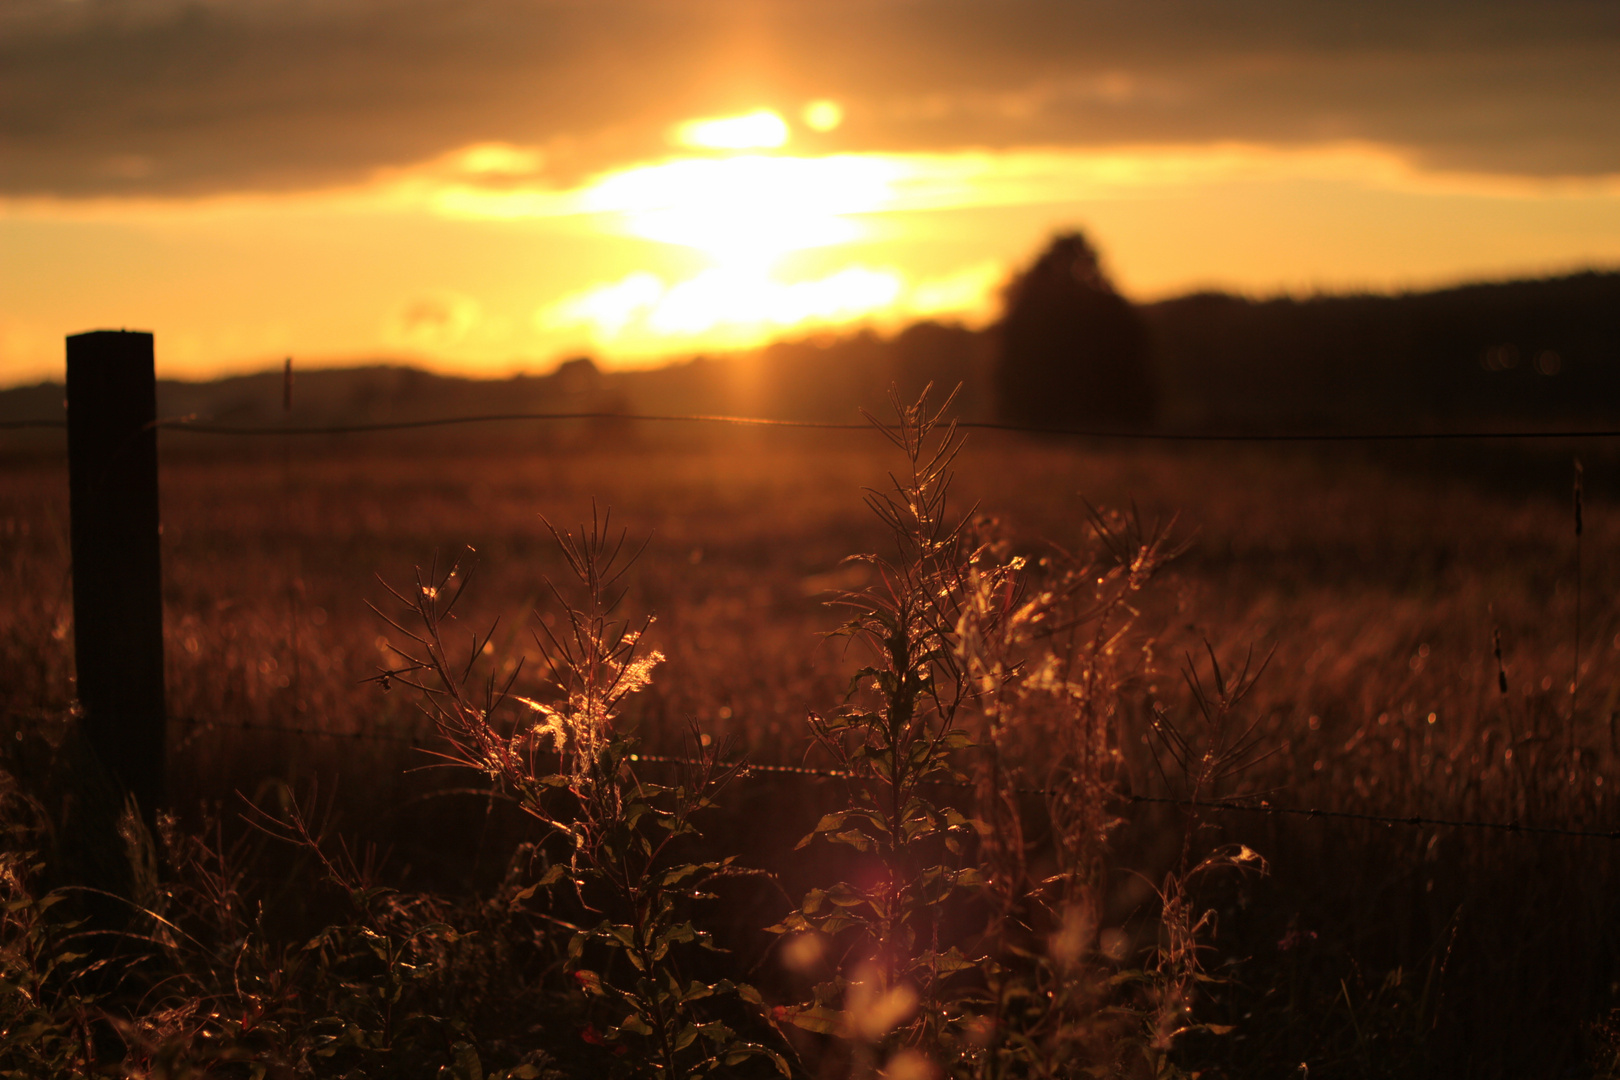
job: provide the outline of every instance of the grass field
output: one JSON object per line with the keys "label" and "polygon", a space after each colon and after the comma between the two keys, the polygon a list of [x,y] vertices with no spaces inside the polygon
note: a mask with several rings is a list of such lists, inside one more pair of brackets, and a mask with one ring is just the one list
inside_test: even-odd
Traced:
{"label": "grass field", "polygon": [[[690,731],[752,763],[836,766],[805,720],[836,709],[864,655],[831,632],[844,617],[828,598],[878,581],[852,553],[892,553],[895,541],[861,498],[904,461],[876,434],[722,430],[695,435],[587,429],[546,434],[486,433],[253,445],[165,434],[162,482],[172,794],[183,827],[198,829],[215,802],[230,833],[247,796],[269,806],[285,783],[331,807],[333,830],[382,845],[377,879],[449,906],[504,894],[524,817],[477,792],[489,782],[470,770],[411,771],[437,743],[416,691],[370,682],[402,641],[367,605],[397,609],[387,592],[473,548],[476,568],[450,634],[496,628],[486,661],[499,673],[523,661],[516,692],[539,694],[537,623],[564,628],[547,584],[568,574],[541,516],[568,530],[605,508],[644,550],[626,577],[625,614],[655,617],[641,646],[665,654],[648,687],[622,706],[648,754],[691,755]],[[1568,447],[1522,451],[1070,445],[975,433],[956,461],[951,506],[982,515],[1006,558],[1064,552],[1107,564],[1087,506],[1114,524],[1162,522],[1186,548],[1127,601],[1134,610],[1091,660],[1111,672],[1106,702],[1088,704],[1112,764],[1095,775],[1116,793],[1174,795],[1154,712],[1195,730],[1199,711],[1187,677],[1265,666],[1235,711],[1257,741],[1253,761],[1201,795],[1262,798],[1278,806],[1612,830],[1620,700],[1619,523],[1606,461],[1587,460],[1579,590]],[[1615,858],[1611,841],[1441,827],[1181,810],[1127,805],[1105,839],[1093,938],[1117,969],[1162,946],[1163,884],[1186,857],[1241,843],[1264,858],[1268,871],[1212,874],[1186,902],[1215,916],[1196,933],[1201,969],[1190,1016],[1208,1027],[1172,1040],[1162,1067],[1229,1075],[1456,1076],[1611,1075],[1620,1041]],[[47,453],[7,458],[0,487],[0,707],[18,733],[65,713],[73,698],[65,467]],[[844,798],[839,782],[762,772],[733,782],[707,830],[718,846],[777,873],[782,889],[729,894],[707,915],[770,1002],[800,994],[759,931],[796,905],[828,858],[794,855],[793,845]],[[484,1060],[517,1059],[526,1038],[568,1075],[594,1075],[590,1051],[535,1007]],[[877,1066],[813,1033],[795,1045],[807,1070],[829,1076]],[[1008,736],[1004,768],[1038,783],[1060,716],[1024,740]],[[468,1075],[452,1039],[422,1075]],[[1026,832],[1031,861],[1058,833],[1033,811]],[[1079,1053],[1062,1064],[963,1075],[1070,1075]],[[545,959],[533,960],[535,1001],[557,999]],[[892,1057],[888,1075],[932,1075],[919,1059]]]}

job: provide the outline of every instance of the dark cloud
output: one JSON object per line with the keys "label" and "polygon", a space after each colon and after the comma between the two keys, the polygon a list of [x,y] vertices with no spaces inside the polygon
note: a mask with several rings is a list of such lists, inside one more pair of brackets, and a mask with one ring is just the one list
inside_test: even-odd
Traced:
{"label": "dark cloud", "polygon": [[1620,173],[1620,6],[1609,0],[1364,0],[1360,1],[1208,0],[839,0],[764,2],[685,0],[192,0],[8,0],[0,12],[0,193],[79,196],[299,189],[362,180],[378,168],[409,164],[478,140],[542,146],[557,179],[660,152],[670,122],[765,104],[788,110],[815,96],[844,100],[849,121],[814,145],[842,149],[942,149],[1227,139],[1290,143],[1353,138],[1396,146],[1433,166],[1539,176]]}

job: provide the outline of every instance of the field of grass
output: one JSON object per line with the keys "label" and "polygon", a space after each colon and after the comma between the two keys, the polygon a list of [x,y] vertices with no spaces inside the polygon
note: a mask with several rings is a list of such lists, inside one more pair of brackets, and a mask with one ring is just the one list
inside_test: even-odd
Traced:
{"label": "field of grass", "polygon": [[[1094,567],[1096,598],[1121,587],[1106,637],[1078,644],[1093,688],[1036,716],[965,705],[957,723],[996,747],[1006,791],[991,796],[982,775],[955,803],[993,824],[1016,810],[1025,844],[994,836],[970,848],[989,867],[1014,856],[1030,881],[1063,862],[1053,851],[1078,843],[1096,860],[1079,963],[1091,966],[1089,1033],[1058,1053],[953,1058],[958,1075],[1074,1075],[1093,1064],[1119,1075],[1502,1076],[1612,1075],[1620,1042],[1617,862],[1611,840],[1129,804],[1120,795],[1176,796],[1221,732],[1252,730],[1253,753],[1196,788],[1202,799],[1250,796],[1275,806],[1614,830],[1620,707],[1619,527],[1609,460],[1587,460],[1579,591],[1571,493],[1570,446],[1521,451],[1063,444],[975,432],[955,461],[950,506],[973,513],[999,567],[1027,560],[1030,596],[1053,590],[1062,567]],[[643,551],[624,577],[623,615],[654,618],[639,646],[665,658],[619,716],[646,754],[690,757],[708,747],[756,764],[848,769],[806,718],[832,715],[868,654],[833,631],[850,616],[827,600],[883,584],[862,551],[905,561],[862,489],[887,486],[905,459],[876,433],[720,430],[700,434],[584,429],[248,444],[166,433],[162,476],[172,799],[182,833],[220,821],[219,844],[240,833],[264,852],[232,888],[290,911],[259,926],[267,942],[303,941],[320,903],[288,903],[271,879],[320,868],[240,824],[249,799],[269,813],[296,794],[357,852],[375,843],[376,926],[456,924],[465,956],[412,955],[412,970],[455,970],[465,1028],[390,1059],[347,1043],[312,1074],[393,1075],[596,1075],[645,1063],[599,1044],[593,1000],[565,978],[567,935],[548,923],[511,853],[537,837],[533,806],[489,797],[498,770],[419,769],[442,744],[418,690],[369,681],[409,644],[367,605],[399,617],[390,593],[464,558],[475,569],[445,634],[454,645],[495,625],[484,663],[519,694],[541,697],[542,642],[568,625],[548,585],[569,575],[545,520],[570,531],[606,508]],[[777,1010],[806,998],[787,949],[764,931],[845,870],[822,847],[793,845],[850,798],[847,781],[761,771],[732,780],[703,824],[712,847],[776,878],[720,887],[699,924],[733,950],[724,974],[750,980]],[[49,453],[16,453],[0,475],[0,708],[19,748],[58,723],[73,701],[65,466]],[[925,1024],[930,997],[879,1039],[766,1023],[810,1075],[935,1075],[912,1049],[950,1042]],[[1055,822],[1051,767],[1082,724],[1089,742],[1085,822]],[[1098,522],[1129,551],[1160,522],[1179,553],[1136,590],[1119,585]],[[207,1026],[173,1017],[121,1037],[152,1075],[185,1075],[178,1034]],[[1202,704],[1249,658],[1255,685],[1208,726]],[[1178,771],[1154,717],[1189,735],[1196,759]],[[993,890],[960,898],[952,919],[984,922]],[[7,797],[39,794],[14,748]],[[1247,851],[1238,864],[1190,874],[1205,853]],[[16,983],[23,932],[8,922],[8,979]],[[38,828],[16,826],[11,846],[49,850]],[[1193,1030],[1171,1038],[1171,992]],[[1128,1061],[1097,1050],[1099,1039],[1142,1051]],[[8,863],[12,895],[28,895],[27,874]],[[1025,920],[1044,948],[1069,938]],[[864,983],[839,989],[849,1016]],[[1191,912],[1178,939],[1170,900]],[[248,1068],[224,1056],[212,1075]],[[1136,971],[1143,989],[1106,977]],[[46,979],[34,997],[66,992]]]}

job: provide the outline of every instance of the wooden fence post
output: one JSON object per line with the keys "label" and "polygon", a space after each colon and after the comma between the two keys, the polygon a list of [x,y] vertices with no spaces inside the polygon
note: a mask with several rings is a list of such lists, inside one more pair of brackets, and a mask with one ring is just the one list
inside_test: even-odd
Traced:
{"label": "wooden fence post", "polygon": [[165,744],[165,699],[153,334],[140,332],[96,331],[67,337],[67,399],[73,601],[77,687],[86,741],[102,765],[135,799],[149,825],[164,800]]}

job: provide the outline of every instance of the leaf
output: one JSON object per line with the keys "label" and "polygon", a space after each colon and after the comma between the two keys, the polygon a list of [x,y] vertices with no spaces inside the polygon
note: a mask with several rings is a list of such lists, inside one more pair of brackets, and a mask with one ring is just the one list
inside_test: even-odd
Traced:
{"label": "leaf", "polygon": [[452,1048],[452,1063],[440,1069],[439,1075],[442,1080],[484,1080],[483,1068],[476,1050],[470,1043],[458,1042]]}
{"label": "leaf", "polygon": [[948,828],[955,829],[967,828],[973,830],[981,837],[988,837],[992,831],[988,823],[979,819],[967,817],[954,808],[947,807],[943,810]]}
{"label": "leaf", "polygon": [[867,920],[856,916],[844,914],[829,915],[822,920],[819,927],[820,931],[830,937],[836,936],[845,930],[854,927],[863,927],[867,925]]}
{"label": "leaf", "polygon": [[751,1058],[763,1057],[770,1061],[782,1077],[791,1080],[792,1073],[785,1059],[775,1051],[756,1043],[738,1043],[734,1042],[722,1061],[729,1067],[734,1067],[743,1063]]}
{"label": "leaf", "polygon": [[954,884],[961,888],[980,888],[985,887],[989,884],[988,879],[981,869],[975,867],[968,867],[956,872]]}
{"label": "leaf", "polygon": [[826,897],[835,905],[846,908],[868,903],[870,899],[865,892],[847,883],[840,882],[826,891]]}
{"label": "leaf", "polygon": [[703,871],[712,871],[719,868],[719,863],[712,863],[698,864],[684,864],[674,867],[663,875],[661,883],[666,888],[676,884]]}
{"label": "leaf", "polygon": [[954,946],[942,953],[926,952],[920,955],[914,967],[928,970],[941,977],[946,976],[962,971],[975,969],[979,967],[980,962],[966,957]]}
{"label": "leaf", "polygon": [[813,834],[825,833],[842,827],[846,814],[839,812],[824,814],[812,831]]}
{"label": "leaf", "polygon": [[906,841],[910,842],[933,835],[938,831],[936,823],[932,817],[924,815],[912,818],[902,823],[902,831]]}
{"label": "leaf", "polygon": [[798,1028],[815,1034],[838,1035],[843,1029],[843,1018],[841,1012],[822,1006],[781,1007],[775,1012],[776,1018]]}
{"label": "leaf", "polygon": [[736,1040],[736,1032],[722,1021],[711,1021],[696,1026],[699,1033],[708,1041],[718,1047],[724,1047]]}
{"label": "leaf", "polygon": [[780,923],[765,928],[766,932],[776,934],[800,933],[813,928],[801,912],[790,912]]}
{"label": "leaf", "polygon": [[656,962],[662,960],[672,944],[688,943],[694,941],[698,936],[693,926],[689,921],[663,931],[654,937],[651,959]]}
{"label": "leaf", "polygon": [[847,846],[864,853],[875,851],[876,845],[872,838],[862,831],[851,829],[828,837],[829,842],[840,844]]}
{"label": "leaf", "polygon": [[686,989],[680,993],[680,1002],[687,1003],[704,999],[730,988],[729,983],[708,985],[696,980],[692,980]]}

